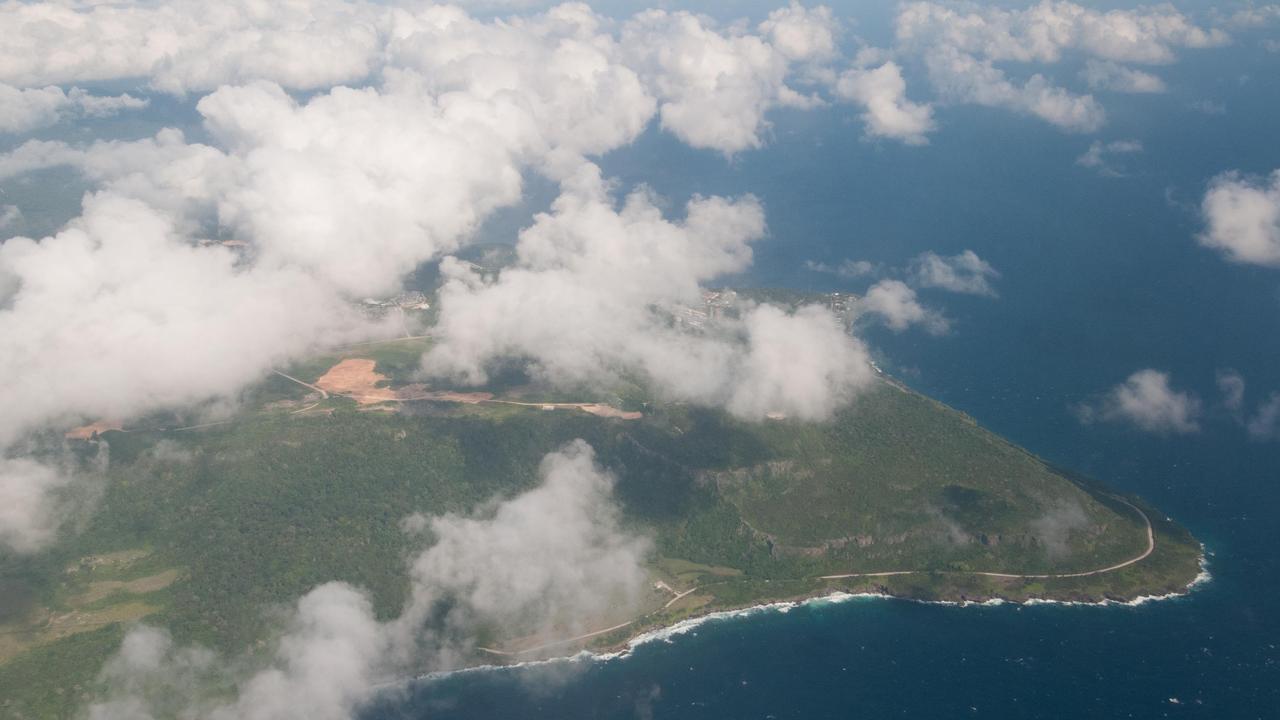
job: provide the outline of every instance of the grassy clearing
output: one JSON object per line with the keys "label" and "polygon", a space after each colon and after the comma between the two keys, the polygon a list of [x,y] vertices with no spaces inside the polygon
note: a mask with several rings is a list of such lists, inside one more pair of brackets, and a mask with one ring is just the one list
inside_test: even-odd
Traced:
{"label": "grassy clearing", "polygon": [[168,600],[165,591],[182,577],[181,571],[172,568],[153,573],[152,553],[145,549],[130,549],[115,552],[85,556],[70,564],[55,582],[54,590],[46,603],[29,605],[22,613],[0,624],[0,667],[37,648],[63,641],[75,635],[98,630],[104,627],[147,617],[163,610]]}

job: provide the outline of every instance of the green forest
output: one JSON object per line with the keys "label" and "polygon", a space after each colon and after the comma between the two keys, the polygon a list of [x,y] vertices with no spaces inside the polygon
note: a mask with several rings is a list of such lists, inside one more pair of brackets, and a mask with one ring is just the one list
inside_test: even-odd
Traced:
{"label": "green forest", "polygon": [[[881,592],[922,599],[1128,598],[1181,590],[1197,573],[1200,548],[1185,531],[1160,518],[1155,554],[1119,571],[1072,579],[1000,579],[967,573],[1071,573],[1106,567],[1143,552],[1146,526],[1137,508],[1086,481],[1070,477],[978,426],[971,418],[884,379],[828,424],[781,420],[747,423],[706,408],[646,403],[633,389],[591,398],[645,408],[641,420],[604,419],[578,410],[422,401],[370,409],[336,396],[296,413],[309,389],[274,375],[230,421],[194,430],[167,429],[161,418],[81,443],[85,455],[107,448],[109,459],[94,509],[52,548],[34,556],[0,556],[0,717],[67,717],[94,687],[96,673],[118,643],[127,624],[141,619],[169,628],[176,640],[235,654],[258,652],[272,631],[274,612],[323,582],[341,580],[369,590],[381,617],[395,617],[405,600],[410,543],[399,523],[408,514],[467,513],[494,497],[510,497],[537,484],[539,459],[577,437],[586,440],[617,479],[615,493],[627,524],[655,538],[651,574],[676,588],[699,588],[687,601],[655,610],[629,629],[595,639],[604,646],[633,632],[706,611],[838,590]],[[378,350],[379,370],[393,379],[406,375],[409,352],[393,346]],[[337,355],[289,369],[294,376],[312,383]],[[820,575],[915,570],[894,577],[821,580]],[[540,396],[536,388],[520,387],[520,397]]]}

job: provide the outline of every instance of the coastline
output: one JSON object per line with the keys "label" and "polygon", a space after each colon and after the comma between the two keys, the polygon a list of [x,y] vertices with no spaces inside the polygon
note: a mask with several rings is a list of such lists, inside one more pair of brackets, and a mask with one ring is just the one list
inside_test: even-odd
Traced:
{"label": "coastline", "polygon": [[980,600],[936,600],[915,598],[880,592],[849,592],[836,590],[794,599],[774,601],[718,610],[685,618],[669,625],[642,630],[624,640],[599,649],[579,648],[575,652],[504,663],[488,663],[426,673],[402,680],[383,683],[386,688],[480,672],[501,671],[566,663],[603,662],[626,659],[639,647],[658,642],[671,642],[672,638],[692,632],[704,625],[725,620],[741,619],[772,612],[783,614],[797,608],[841,604],[857,601],[896,601],[948,607],[998,607],[1008,605],[1023,607],[1044,606],[1079,607],[1120,607],[1137,608],[1153,603],[1185,598],[1212,581],[1207,551],[1202,544],[1198,574],[1181,590],[1159,595],[1141,595],[1128,600],[1102,599],[1094,601],[1064,600],[1037,598],[1014,600],[996,597]]}

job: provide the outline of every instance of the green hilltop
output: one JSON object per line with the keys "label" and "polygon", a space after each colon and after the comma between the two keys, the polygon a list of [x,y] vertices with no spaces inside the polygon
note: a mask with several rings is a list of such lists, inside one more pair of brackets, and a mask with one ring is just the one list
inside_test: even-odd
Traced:
{"label": "green hilltop", "polygon": [[[582,437],[617,478],[615,492],[627,525],[653,536],[652,591],[640,616],[600,618],[601,633],[575,639],[488,637],[476,663],[615,646],[642,631],[713,611],[835,592],[875,592],[923,600],[1119,600],[1184,591],[1199,573],[1200,546],[1187,532],[1140,502],[1063,472],[980,427],[973,419],[883,377],[831,422],[816,424],[781,418],[749,424],[716,411],[681,405],[648,404],[638,386],[595,395],[532,388],[517,371],[497,375],[488,402],[459,402],[409,383],[427,338],[350,348],[285,370],[248,393],[243,410],[228,422],[186,430],[174,419],[159,416],[85,442],[84,453],[106,441],[111,463],[96,510],[52,549],[31,557],[0,557],[0,717],[64,717],[93,690],[97,671],[119,642],[123,623],[141,618],[169,628],[177,639],[233,653],[251,651],[273,632],[268,609],[290,603],[318,584],[339,579],[369,589],[381,617],[396,616],[408,591],[405,563],[411,546],[398,524],[409,513],[468,512],[496,496],[508,497],[536,485],[539,459],[571,440]],[[336,392],[325,398],[308,387],[343,357],[376,361],[382,390],[421,399],[358,403]],[[628,419],[589,412],[575,402],[591,402],[642,415]]]}

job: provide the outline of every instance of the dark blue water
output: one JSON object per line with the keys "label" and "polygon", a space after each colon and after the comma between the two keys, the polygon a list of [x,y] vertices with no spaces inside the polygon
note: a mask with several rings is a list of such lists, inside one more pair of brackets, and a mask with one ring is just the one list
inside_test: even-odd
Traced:
{"label": "dark blue water", "polygon": [[[1155,97],[1105,96],[1110,119],[1101,139],[1140,139],[1146,152],[1122,159],[1125,177],[1105,178],[1073,163],[1092,138],[1063,135],[1034,120],[972,107],[942,110],[942,128],[925,149],[863,142],[842,110],[777,116],[771,148],[732,160],[689,150],[656,132],[606,160],[607,169],[628,183],[646,181],[678,203],[691,193],[756,193],[767,205],[772,237],[758,248],[755,274],[739,281],[816,289],[864,290],[862,285],[804,271],[804,260],[865,259],[897,267],[926,248],[946,254],[972,248],[1002,271],[998,301],[923,291],[922,298],[953,318],[955,331],[946,337],[871,331],[867,337],[893,373],[1049,459],[1143,496],[1197,533],[1212,553],[1212,581],[1186,598],[1130,607],[940,607],[900,601],[862,600],[708,623],[690,634],[639,647],[627,658],[536,668],[469,673],[417,684],[369,713],[376,718],[1275,718],[1280,712],[1280,443],[1254,443],[1215,401],[1214,374],[1231,367],[1245,375],[1251,408],[1280,387],[1280,271],[1232,265],[1195,244],[1198,201],[1209,178],[1227,169],[1266,174],[1280,165],[1280,57],[1246,43],[1162,70],[1172,91]],[[1068,407],[1147,366],[1169,371],[1176,387],[1199,393],[1207,406],[1203,432],[1182,438],[1150,437],[1119,426],[1080,426]],[[1225,106],[1225,114],[1204,114],[1191,107],[1203,99]]]}

